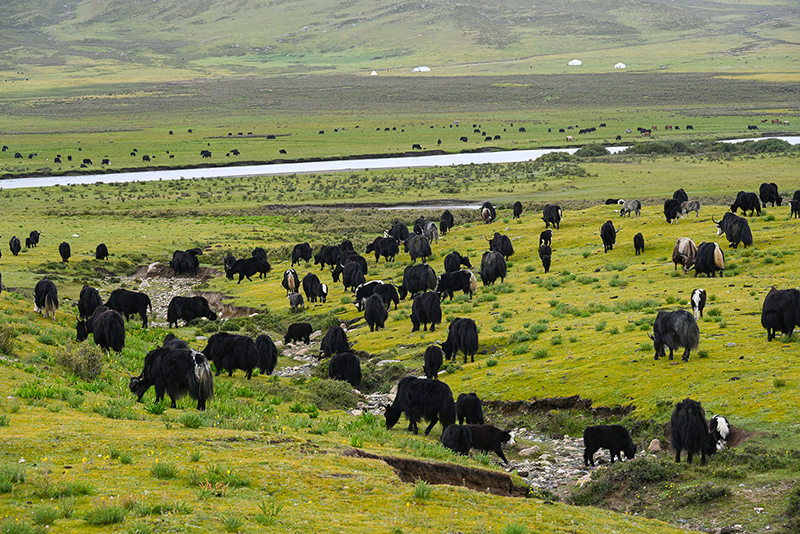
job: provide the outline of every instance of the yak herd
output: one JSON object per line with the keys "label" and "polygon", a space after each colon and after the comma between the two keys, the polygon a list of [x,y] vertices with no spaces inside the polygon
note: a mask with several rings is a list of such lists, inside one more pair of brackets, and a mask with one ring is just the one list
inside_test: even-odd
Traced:
{"label": "yak herd", "polygon": [[[434,245],[454,227],[454,216],[446,209],[437,225],[421,217],[414,221],[411,232],[400,220],[366,246],[365,254],[374,253],[376,261],[394,262],[402,247],[413,263],[404,269],[402,283],[397,287],[383,280],[368,280],[368,264],[348,240],[314,250],[308,242],[295,245],[291,254],[291,266],[281,277],[293,313],[305,308],[302,290],[310,303],[326,303],[328,288],[313,272],[300,279],[293,266],[311,260],[322,269],[330,268],[335,283],[341,279],[345,290],[354,293],[354,302],[372,332],[386,327],[390,306],[410,296],[412,332],[422,328],[433,332],[442,322],[441,302],[459,290],[471,299],[479,283],[469,258],[454,250],[444,258],[444,272],[438,275],[428,261]],[[479,348],[478,325],[470,318],[454,318],[448,326],[446,342],[425,349],[423,370],[426,378],[407,376],[398,382],[396,397],[385,413],[387,428],[392,428],[403,413],[409,421],[408,429],[416,434],[420,420],[429,421],[425,434],[441,421],[443,445],[465,455],[472,449],[494,452],[506,463],[501,444],[514,442],[511,433],[485,423],[479,398],[474,393],[460,394],[455,402],[449,387],[437,377],[445,358],[454,360],[459,352],[472,362]],[[140,400],[151,385],[160,401],[167,393],[173,402],[187,394],[196,400],[200,411],[213,396],[212,362],[217,374],[242,370],[248,380],[255,369],[271,375],[277,362],[277,349],[270,336],[251,337],[223,332],[212,335],[202,352],[190,349],[187,344],[169,333],[161,346],[147,353],[141,375],[130,378],[130,390]],[[147,294],[116,288],[104,304],[97,290],[84,285],[77,306],[77,339],[82,342],[92,333],[96,344],[106,350],[121,351],[125,342],[125,321],[138,314],[145,329],[152,306]],[[676,405],[671,418],[671,442],[678,462],[684,450],[690,463],[694,455],[705,456],[723,448],[731,428],[723,416],[713,416],[709,427],[701,403],[688,398]],[[690,300],[694,314],[684,310],[658,312],[651,336],[656,360],[683,347],[682,361],[688,362],[690,352],[700,343],[698,323],[706,301],[705,290],[695,289]],[[739,192],[729,212],[716,222],[718,235],[724,235],[732,248],[752,246],[754,239],[747,220],[734,212],[760,213],[763,204],[781,205],[782,199],[775,184],[762,184],[760,194]],[[320,343],[320,357],[328,358],[328,376],[358,386],[361,381],[360,359],[352,352],[344,328],[336,325],[327,331]],[[763,302],[762,323],[771,341],[779,332],[789,335],[800,322],[800,290],[779,290],[773,287]],[[686,236],[675,242],[672,259],[676,267],[713,277],[725,271],[724,254],[718,243],[702,242],[698,245]],[[611,460],[635,457],[635,447],[627,430],[619,425],[586,427],[584,435],[586,465],[594,465],[594,455],[601,447],[610,450]],[[506,279],[508,259],[515,253],[511,238],[495,231],[481,258],[479,276],[484,286]],[[228,280],[265,276],[272,270],[264,248],[255,248],[250,257],[238,259],[228,254],[222,262]],[[175,296],[169,304],[167,318],[170,327],[202,317],[212,321],[218,318],[205,298]],[[559,230],[564,215],[560,206],[548,204],[541,210],[545,229],[539,237],[539,255],[546,273],[552,262],[553,229]],[[694,211],[698,217],[701,205],[680,189],[664,202],[664,215],[670,225]],[[54,317],[59,304],[56,285],[45,277],[35,285],[35,311]],[[170,265],[175,275],[197,276],[201,248],[174,252]],[[310,342],[312,324],[300,322],[289,325],[283,342]],[[601,226],[600,235],[606,253],[613,250],[619,230],[610,219]],[[620,216],[639,216],[643,206],[639,200],[609,199],[606,204],[621,204]],[[497,218],[496,208],[488,201],[479,208],[481,222],[488,224]],[[639,232],[634,237],[635,254],[644,252],[645,237]],[[26,240],[26,248],[38,246],[41,233],[33,231]],[[790,202],[793,216],[800,212],[800,190]],[[110,253],[103,243],[96,248],[96,259],[107,259]],[[71,256],[68,242],[58,246],[63,262]],[[14,236],[9,243],[13,255],[20,252],[20,240]],[[522,217],[523,205],[517,201],[513,207],[513,217]]]}

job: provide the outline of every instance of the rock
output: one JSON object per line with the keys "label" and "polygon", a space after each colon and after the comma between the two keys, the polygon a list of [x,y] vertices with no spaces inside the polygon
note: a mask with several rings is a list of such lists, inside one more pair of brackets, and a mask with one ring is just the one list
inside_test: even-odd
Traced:
{"label": "rock", "polygon": [[651,453],[656,453],[662,451],[662,448],[660,444],[660,440],[656,438],[649,443],[648,450]]}
{"label": "rock", "polygon": [[519,455],[522,456],[531,456],[540,452],[540,448],[537,444],[532,447],[526,448],[519,451]]}

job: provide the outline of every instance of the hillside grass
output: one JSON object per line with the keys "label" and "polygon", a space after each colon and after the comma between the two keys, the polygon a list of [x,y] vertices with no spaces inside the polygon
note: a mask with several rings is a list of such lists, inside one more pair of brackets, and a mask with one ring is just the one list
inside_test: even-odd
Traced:
{"label": "hillside grass", "polygon": [[[351,199],[327,198],[327,202],[377,202],[367,188],[389,174],[418,183],[427,171],[369,172],[329,176],[281,177],[76,186],[5,191],[4,237],[41,230],[41,244],[14,257],[4,250],[0,324],[2,416],[6,470],[21,469],[0,501],[0,515],[23,519],[48,506],[74,511],[53,523],[66,531],[84,528],[89,513],[125,518],[125,528],[137,528],[155,514],[166,529],[188,523],[207,530],[235,525],[234,510],[246,530],[258,530],[270,509],[276,524],[303,531],[349,531],[374,530],[375,515],[362,510],[381,508],[381,529],[409,531],[440,526],[466,532],[500,531],[510,524],[535,524],[544,531],[671,531],[665,524],[654,526],[640,515],[672,522],[689,516],[693,529],[720,525],[704,515],[705,501],[724,508],[723,517],[758,528],[779,522],[795,467],[792,439],[799,377],[793,358],[797,336],[767,342],[759,321],[761,303],[770,286],[793,288],[798,259],[791,243],[796,224],[787,207],[766,208],[760,217],[748,217],[756,242],[750,249],[727,250],[709,219],[722,217],[736,189],[754,190],[769,175],[786,194],[797,188],[793,156],[623,158],[577,163],[589,171],[583,178],[540,176],[526,165],[448,169],[464,182],[464,191],[451,197],[426,190],[423,199],[493,199],[501,206],[494,224],[479,224],[476,210],[456,210],[457,226],[435,246],[431,264],[437,272],[450,249],[469,255],[477,272],[486,237],[497,231],[511,236],[515,249],[506,281],[442,303],[445,323],[434,332],[410,333],[410,301],[390,311],[387,329],[370,334],[352,304],[352,296],[312,264],[301,265],[297,273],[315,272],[331,287],[327,304],[308,304],[305,314],[291,315],[280,281],[294,243],[309,240],[315,247],[351,238],[359,251],[397,217],[410,225],[420,213],[436,221],[441,209],[377,210],[373,208],[308,207],[309,197],[332,179],[352,183]],[[754,435],[744,447],[711,459],[709,468],[676,468],[645,492],[636,473],[614,475],[586,497],[576,492],[573,501],[641,514],[637,517],[559,505],[544,512],[541,504],[481,495],[462,489],[435,486],[430,500],[415,499],[413,485],[398,485],[394,474],[382,463],[341,456],[352,445],[374,452],[484,466],[479,460],[459,459],[437,446],[438,428],[427,438],[383,428],[382,417],[350,415],[353,398],[318,376],[303,380],[256,376],[248,383],[241,372],[215,379],[216,397],[203,414],[186,398],[175,411],[154,405],[151,392],[137,405],[127,388],[128,374],[139,374],[144,354],[163,340],[165,317],[156,316],[146,331],[135,318],[127,324],[126,348],[118,355],[105,356],[95,379],[77,377],[69,363],[91,356],[91,344],[75,345],[72,301],[85,282],[100,288],[103,297],[116,287],[148,290],[142,278],[130,278],[140,265],[169,260],[172,249],[206,247],[200,265],[219,269],[226,251],[244,257],[254,246],[265,246],[274,270],[265,278],[237,284],[219,276],[196,284],[195,290],[225,292],[232,304],[261,310],[259,317],[184,325],[174,333],[202,351],[207,336],[220,329],[280,339],[289,323],[306,319],[323,331],[337,319],[351,323],[349,337],[355,349],[369,354],[368,370],[382,359],[398,360],[408,372],[420,374],[425,347],[446,338],[446,323],[458,316],[474,317],[480,328],[480,349],[474,363],[451,362],[440,376],[455,393],[473,391],[488,401],[579,395],[597,405],[633,409],[621,422],[634,426],[639,446],[661,436],[673,403],[690,396]],[[655,360],[648,335],[657,310],[687,308],[689,293],[698,286],[709,293],[699,349],[688,362]],[[724,278],[682,276],[670,262],[673,242],[682,235],[700,241],[719,241],[727,251]],[[542,420],[494,415],[494,422],[578,436],[594,416],[564,411]],[[564,222],[554,233],[552,273],[544,275],[536,251],[544,201],[564,201]],[[662,196],[679,187],[703,201],[702,213],[668,226],[661,215]],[[55,324],[30,311],[31,287],[45,274],[57,284],[62,303]],[[642,194],[642,217],[621,219],[613,206],[600,205],[609,196]],[[402,252],[395,264],[369,261],[369,277],[399,283],[409,258]],[[614,250],[603,254],[598,229],[609,218],[620,231]],[[504,203],[513,198],[526,198],[522,219],[514,221]],[[67,265],[57,260],[57,246],[63,239],[71,242],[74,256]],[[293,207],[269,207],[267,198],[283,189]],[[95,244],[105,241],[112,255],[107,263],[92,259]],[[640,230],[646,238],[645,254],[634,257],[631,237]],[[690,513],[667,498],[676,490],[695,506]],[[730,486],[726,497],[709,488],[698,494],[692,487],[708,483]],[[371,387],[387,392],[393,381],[381,381],[381,371],[372,371]],[[742,511],[767,503],[770,513],[754,518]],[[297,364],[281,355],[279,368]],[[747,492],[766,485],[756,500]]]}

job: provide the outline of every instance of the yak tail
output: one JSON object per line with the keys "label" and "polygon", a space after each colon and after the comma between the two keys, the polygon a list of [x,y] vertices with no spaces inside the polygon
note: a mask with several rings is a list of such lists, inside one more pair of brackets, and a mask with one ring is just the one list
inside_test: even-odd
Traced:
{"label": "yak tail", "polygon": [[198,409],[205,409],[205,401],[214,398],[213,385],[213,375],[207,359],[200,353],[196,352],[193,354],[195,363],[194,372],[194,384],[191,384],[190,393],[197,393],[196,398],[198,401]]}
{"label": "yak tail", "polygon": [[714,263],[717,268],[723,271],[725,266],[724,263],[724,255],[721,249],[717,246],[714,251]]}

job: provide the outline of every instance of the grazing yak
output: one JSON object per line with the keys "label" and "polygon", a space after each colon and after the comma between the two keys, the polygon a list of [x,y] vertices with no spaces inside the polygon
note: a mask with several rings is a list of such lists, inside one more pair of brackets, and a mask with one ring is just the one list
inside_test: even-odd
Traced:
{"label": "grazing yak", "polygon": [[675,461],[679,463],[682,449],[687,452],[687,462],[691,465],[693,456],[699,453],[701,457],[701,465],[706,463],[705,457],[709,450],[710,435],[705,417],[705,413],[700,403],[688,397],[676,405],[672,413],[670,421],[671,431],[671,445],[676,454]]}
{"label": "grazing yak", "polygon": [[464,355],[464,364],[467,364],[467,356],[471,356],[471,362],[474,362],[474,356],[478,349],[479,342],[477,326],[474,320],[467,318],[456,318],[450,323],[447,340],[442,345],[443,352],[448,359],[455,360],[456,355],[460,350]]}
{"label": "grazing yak", "polygon": [[408,294],[413,294],[430,290],[435,290],[437,283],[437,277],[435,272],[429,264],[421,264],[417,265],[410,265],[406,267],[404,271],[402,284],[398,288],[399,299],[404,300]]}
{"label": "grazing yak", "polygon": [[93,338],[96,345],[100,346],[105,351],[112,350],[118,353],[124,348],[125,342],[125,323],[120,313],[102,306],[100,306],[95,309],[93,314],[84,320],[78,319],[76,327],[76,341],[80,342],[86,340],[89,333],[93,334]]}
{"label": "grazing yak", "polygon": [[282,285],[287,292],[287,297],[289,293],[299,291],[300,285],[298,274],[294,268],[290,268],[284,272],[282,281]]}
{"label": "grazing yak", "polygon": [[378,288],[386,284],[380,280],[375,280],[367,282],[358,285],[355,289],[355,306],[358,311],[363,311],[367,299],[374,294]]}
{"label": "grazing yak", "polygon": [[435,292],[425,292],[423,293],[417,293],[412,296],[412,312],[410,318],[412,322],[412,332],[418,331],[421,323],[423,328],[427,332],[429,322],[431,332],[435,331],[436,323],[441,324],[442,318],[442,313],[439,295]]}
{"label": "grazing yak", "polygon": [[234,276],[238,274],[238,279],[237,284],[240,284],[243,279],[247,277],[248,281],[252,281],[251,277],[257,274],[264,277],[271,269],[271,265],[263,256],[253,256],[249,258],[239,259],[235,261],[226,272],[226,276],[229,280],[233,280]]}
{"label": "grazing yak", "polygon": [[143,322],[143,328],[148,328],[148,322],[147,313],[148,307],[152,314],[152,305],[149,296],[144,293],[137,292],[124,289],[115,289],[110,295],[104,306],[117,311],[124,315],[126,321],[130,320],[130,315],[138,313]]}
{"label": "grazing yak", "polygon": [[467,456],[472,446],[472,436],[470,428],[465,425],[454,425],[445,428],[441,436],[441,441],[443,446],[461,455]]}
{"label": "grazing yak", "polygon": [[477,289],[477,280],[473,272],[469,270],[459,270],[455,272],[447,272],[443,273],[438,277],[438,281],[436,291],[442,301],[447,295],[452,301],[455,291],[463,291],[464,294],[468,294],[471,300],[474,293]]}
{"label": "grazing yak", "polygon": [[633,237],[633,242],[635,250],[635,255],[639,255],[644,252],[645,242],[642,233],[638,233]]}
{"label": "grazing yak", "polygon": [[539,242],[540,246],[545,245],[552,246],[552,229],[546,229],[540,233],[540,238]]}
{"label": "grazing yak", "polygon": [[414,234],[421,235],[424,233],[424,229],[427,224],[427,221],[423,215],[419,217],[414,221],[413,225],[412,230]]}
{"label": "grazing yak", "polygon": [[543,266],[545,274],[549,273],[549,271],[551,264],[551,260],[552,250],[550,246],[543,243],[539,248],[538,252]]}
{"label": "grazing yak", "polygon": [[312,257],[312,248],[308,242],[307,242],[294,245],[291,256],[291,264],[292,268],[295,264],[299,264],[302,260],[305,262],[309,262]]}
{"label": "grazing yak", "polygon": [[443,352],[438,345],[429,345],[424,354],[424,361],[423,370],[426,377],[431,380],[437,379],[439,371],[443,363]]}
{"label": "grazing yak", "polygon": [[[388,318],[388,313],[383,300],[379,295],[373,294],[367,298],[364,304],[364,318],[369,327],[371,332],[385,328],[385,323]],[[438,304],[438,296],[436,299]]]}
{"label": "grazing yak", "polygon": [[609,220],[601,226],[600,232],[600,236],[602,240],[604,247],[604,253],[606,253],[610,250],[612,250],[616,240],[616,236],[619,230],[616,230],[611,220]]}
{"label": "grazing yak", "polygon": [[691,294],[690,300],[693,312],[695,319],[699,320],[703,315],[703,311],[706,303],[707,297],[706,292],[703,288],[699,288],[693,290]]}
{"label": "grazing yak", "polygon": [[487,224],[491,223],[496,217],[496,211],[494,207],[490,201],[485,201],[481,207],[481,218],[484,223]]}
{"label": "grazing yak", "polygon": [[95,253],[95,258],[98,260],[107,260],[109,256],[109,252],[107,246],[103,243],[97,245]]}
{"label": "grazing yak", "polygon": [[500,252],[492,251],[487,251],[482,255],[480,274],[484,286],[493,285],[499,277],[502,283],[507,274],[507,265],[503,256]]}
{"label": "grazing yak", "polygon": [[308,301],[313,303],[319,300],[322,304],[326,302],[328,291],[328,285],[321,283],[316,274],[309,272],[304,277],[302,280],[302,287]]}
{"label": "grazing yak", "polygon": [[510,239],[508,236],[495,232],[494,236],[490,239],[486,238],[489,243],[489,250],[501,253],[506,261],[514,254],[514,249]]}
{"label": "grazing yak", "polygon": [[730,207],[731,212],[736,213],[737,209],[741,209],[743,214],[750,210],[750,215],[752,218],[754,211],[761,217],[761,204],[757,195],[751,192],[739,191],[734,202]]}
{"label": "grazing yak", "polygon": [[454,217],[449,210],[445,210],[440,217],[440,221],[439,228],[441,236],[445,236],[450,229],[454,227]]}
{"label": "grazing yak", "polygon": [[688,201],[688,196],[682,187],[673,193],[673,199],[678,201],[680,203]]}
{"label": "grazing yak", "polygon": [[721,235],[725,234],[726,238],[729,242],[729,246],[733,248],[738,248],[739,243],[744,244],[745,248],[753,244],[753,237],[747,219],[738,216],[733,213],[725,213],[721,221],[715,221],[712,215],[712,220],[717,226],[717,235]]}
{"label": "grazing yak", "polygon": [[672,260],[674,264],[674,270],[676,270],[678,264],[682,264],[683,272],[684,274],[694,266],[697,252],[697,246],[689,237],[682,237],[677,240],[672,253]]}
{"label": "grazing yak", "polygon": [[762,207],[766,207],[766,203],[772,203],[773,206],[781,206],[782,202],[782,198],[778,190],[778,186],[774,183],[761,183],[759,190],[759,197],[762,203]]}
{"label": "grazing yak", "polygon": [[62,259],[62,262],[67,262],[71,256],[71,249],[68,243],[64,241],[59,246],[59,253]]}
{"label": "grazing yak", "polygon": [[556,205],[546,204],[543,209],[543,216],[542,218],[545,223],[547,228],[552,224],[555,229],[560,229],[560,223],[562,219],[562,210],[560,206]]}
{"label": "grazing yak", "polygon": [[20,241],[16,236],[12,236],[12,237],[9,242],[10,250],[13,256],[18,256],[18,255],[21,250],[21,245]]}
{"label": "grazing yak", "polygon": [[304,300],[302,295],[297,292],[293,291],[288,293],[287,298],[290,304],[290,309],[292,313],[297,313],[299,309],[300,311],[304,311]]}
{"label": "grazing yak", "polygon": [[103,303],[98,290],[88,285],[84,285],[79,294],[79,300],[77,306],[79,319],[85,319],[93,315],[95,309],[103,305]]}
{"label": "grazing yak", "polygon": [[682,218],[685,217],[692,211],[696,212],[696,217],[699,217],[699,212],[701,208],[700,202],[695,200],[690,201],[685,201],[680,204],[680,214]]}
{"label": "grazing yak", "polygon": [[695,278],[700,274],[705,274],[708,276],[715,277],[718,270],[721,278],[725,267],[724,254],[718,244],[714,242],[702,242],[697,246],[697,251],[694,268],[695,268]]}
{"label": "grazing yak", "polygon": [[427,258],[432,255],[430,244],[424,236],[414,234],[404,244],[404,251],[409,253],[412,262],[415,262],[417,258],[421,258],[422,262],[427,262]]}
{"label": "grazing yak", "polygon": [[389,230],[385,232],[385,237],[393,237],[398,243],[407,241],[410,237],[410,233],[406,225],[400,221],[396,221],[393,225]]}
{"label": "grazing yak", "polygon": [[348,382],[353,388],[357,388],[362,378],[362,372],[359,358],[355,355],[349,352],[342,352],[332,356],[328,364],[328,375],[330,379]]}
{"label": "grazing yak", "polygon": [[39,231],[33,230],[35,231],[31,231],[28,238],[26,238],[25,247],[26,249],[38,246],[41,234]]}
{"label": "grazing yak", "polygon": [[468,257],[459,255],[461,254],[457,251],[453,251],[444,257],[444,268],[445,272],[454,272],[459,271],[462,264],[466,267],[471,269],[472,267],[471,263]]}
{"label": "grazing yak", "polygon": [[156,402],[160,402],[166,393],[170,396],[172,409],[176,407],[176,401],[187,394],[197,401],[197,410],[205,410],[207,401],[213,398],[213,376],[206,356],[202,353],[191,349],[163,346],[147,353],[145,358],[143,371],[139,376],[130,378],[129,388],[131,392],[137,396],[137,401],[141,402],[143,396],[151,386],[155,386],[156,396]]}
{"label": "grazing yak", "polygon": [[625,201],[620,210],[620,216],[626,216],[626,214],[629,218],[631,213],[635,213],[636,217],[640,217],[641,203],[639,200],[629,200]]}
{"label": "grazing yak", "polygon": [[688,362],[691,350],[697,348],[699,343],[699,327],[693,314],[685,310],[667,311],[663,310],[658,312],[653,328],[653,334],[649,335],[653,341],[655,352],[655,360],[666,355],[665,347],[669,349],[669,360],[673,360],[673,350],[683,347],[685,349],[682,358],[683,362]]}
{"label": "grazing yak", "polygon": [[718,451],[724,450],[727,446],[727,439],[730,433],[730,426],[726,418],[720,415],[714,415],[709,423],[709,433],[711,449]]}
{"label": "grazing yak", "polygon": [[256,367],[263,374],[274,368],[277,352],[273,352],[274,344],[269,336],[259,337],[262,341],[260,345],[248,336],[223,332],[218,332],[210,337],[206,346],[202,352],[209,360],[213,361],[216,371],[216,376],[220,375],[223,370],[227,370],[229,378],[237,368],[246,372],[245,376],[249,381],[252,377],[252,372]]}
{"label": "grazing yak", "polygon": [[485,424],[482,408],[482,402],[475,392],[470,393],[462,393],[458,395],[455,406],[456,408],[456,414],[459,425],[463,425],[466,420],[467,424]]}
{"label": "grazing yak", "polygon": [[175,275],[179,275],[185,272],[192,276],[196,276],[199,268],[199,261],[197,257],[197,252],[200,252],[199,249],[189,249],[191,250],[182,251],[178,250],[174,251],[172,259],[169,264]]}
{"label": "grazing yak", "polygon": [[522,204],[520,201],[516,201],[513,205],[512,210],[513,214],[513,218],[520,218],[521,214],[522,214],[523,208]]}
{"label": "grazing yak", "polygon": [[338,281],[338,275],[341,274],[344,291],[354,291],[356,287],[360,286],[366,282],[366,280],[362,266],[357,261],[347,260],[342,264],[338,264],[336,269],[333,270],[334,281]]}
{"label": "grazing yak", "polygon": [[328,330],[322,340],[320,346],[320,351],[323,356],[329,359],[332,355],[344,352],[348,352],[350,348],[346,333],[341,326],[331,326]]}
{"label": "grazing yak", "polygon": [[174,325],[177,329],[179,319],[183,319],[187,324],[198,317],[204,317],[211,321],[216,321],[217,317],[216,313],[212,311],[206,298],[201,296],[187,297],[177,296],[172,298],[169,304],[167,313],[168,325],[170,328]]}
{"label": "grazing yak", "polygon": [[401,379],[397,387],[397,392],[394,402],[386,408],[385,415],[387,429],[391,429],[397,422],[401,414],[405,414],[409,422],[408,430],[418,434],[418,424],[421,419],[431,422],[423,434],[428,435],[437,422],[441,421],[443,429],[456,423],[455,408],[452,393],[448,385],[438,380],[421,379],[409,376]]}
{"label": "grazing yak", "polygon": [[58,300],[57,289],[54,283],[44,277],[35,285],[34,292],[34,311],[38,313],[43,313],[45,318],[52,315],[52,320],[55,321],[55,317],[58,306]]}
{"label": "grazing yak", "polygon": [[333,268],[339,261],[343,253],[342,248],[338,245],[326,245],[321,247],[317,254],[314,257],[314,265],[320,265],[320,270],[323,270],[326,264]]}
{"label": "grazing yak", "polygon": [[493,451],[504,463],[508,463],[502,449],[502,443],[508,443],[513,446],[514,442],[511,432],[500,429],[492,425],[486,424],[471,424],[467,425],[462,425],[470,430],[471,438],[471,448],[486,452]]}
{"label": "grazing yak", "polygon": [[393,237],[390,236],[386,237],[378,237],[374,239],[372,243],[368,244],[364,253],[374,252],[376,264],[377,263],[382,255],[387,263],[390,261],[394,262],[397,254],[399,254],[399,246],[397,241]]}
{"label": "grazing yak", "polygon": [[666,219],[669,224],[671,224],[678,221],[681,208],[681,202],[675,199],[667,199],[664,203],[664,214]]}
{"label": "grazing yak", "polygon": [[291,342],[297,342],[302,341],[306,344],[310,344],[310,337],[313,331],[311,324],[304,322],[290,324],[284,337],[284,343],[288,344]]}
{"label": "grazing yak", "polygon": [[609,449],[611,458],[612,465],[616,456],[622,462],[622,453],[624,452],[627,459],[631,460],[635,457],[636,449],[628,430],[623,425],[598,425],[586,427],[583,434],[585,448],[584,455],[584,462],[585,466],[595,466],[593,455],[600,449]]}
{"label": "grazing yak", "polygon": [[423,234],[422,234],[429,243],[434,242],[438,244],[439,232],[434,222],[427,222],[423,230]]}
{"label": "grazing yak", "polygon": [[800,325],[800,291],[793,289],[780,290],[773,286],[765,298],[762,306],[761,323],[763,327],[767,330],[767,341],[771,341],[780,332],[787,336],[791,336],[793,331],[794,327]]}
{"label": "grazing yak", "polygon": [[791,199],[790,204],[790,218],[800,218],[800,200]]}

